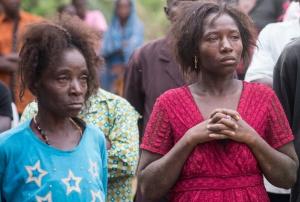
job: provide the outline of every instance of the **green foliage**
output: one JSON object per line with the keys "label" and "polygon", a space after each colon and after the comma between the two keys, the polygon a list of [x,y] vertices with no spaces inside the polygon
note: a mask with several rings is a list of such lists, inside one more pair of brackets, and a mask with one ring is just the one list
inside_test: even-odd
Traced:
{"label": "green foliage", "polygon": [[[144,23],[145,29],[145,36],[146,40],[150,40],[162,36],[166,32],[168,25],[163,9],[166,0],[136,0],[138,13],[141,19]],[[22,0],[22,6],[24,10],[31,12],[44,17],[49,18],[55,15],[57,9],[60,5],[69,3],[71,0]],[[98,9],[102,11],[108,20],[109,23],[112,15],[114,0],[89,0],[89,9]]]}

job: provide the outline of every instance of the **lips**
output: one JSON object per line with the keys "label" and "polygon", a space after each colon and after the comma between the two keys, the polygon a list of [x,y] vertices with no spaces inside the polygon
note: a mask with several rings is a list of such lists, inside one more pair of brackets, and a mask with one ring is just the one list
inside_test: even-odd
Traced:
{"label": "lips", "polygon": [[235,57],[231,56],[225,56],[227,57],[223,57],[220,61],[222,64],[231,65],[232,65],[236,64],[236,60],[237,61]]}
{"label": "lips", "polygon": [[81,109],[83,107],[83,103],[72,103],[67,105],[70,106],[68,107],[75,109]]}

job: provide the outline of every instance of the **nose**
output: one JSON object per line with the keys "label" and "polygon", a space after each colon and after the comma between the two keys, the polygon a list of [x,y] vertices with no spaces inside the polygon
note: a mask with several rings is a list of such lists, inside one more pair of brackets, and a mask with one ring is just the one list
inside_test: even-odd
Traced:
{"label": "nose", "polygon": [[75,95],[80,95],[84,94],[85,90],[85,88],[81,81],[78,79],[73,79],[71,83],[70,84],[70,92]]}
{"label": "nose", "polygon": [[231,52],[233,50],[232,45],[230,41],[227,37],[224,37],[221,42],[220,44],[220,48],[221,52]]}

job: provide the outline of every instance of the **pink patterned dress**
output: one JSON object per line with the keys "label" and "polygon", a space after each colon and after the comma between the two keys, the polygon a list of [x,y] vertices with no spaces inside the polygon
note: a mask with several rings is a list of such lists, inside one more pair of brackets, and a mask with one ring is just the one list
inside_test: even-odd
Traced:
{"label": "pink patterned dress", "polygon": [[[213,141],[198,145],[189,156],[182,169],[181,174],[177,182],[170,191],[169,197],[170,201],[191,202],[268,202],[269,200],[263,184],[262,174],[257,161],[247,145],[229,140],[224,141]],[[155,105],[146,129],[141,148],[145,150],[164,155],[173,147],[186,132],[190,128],[203,121],[203,118],[196,104],[188,87],[186,86],[179,88],[170,90],[166,92],[158,98]],[[260,84],[257,84],[244,82],[242,91],[237,110],[243,119],[255,129],[263,138],[267,142],[274,148],[278,148],[290,142],[294,139],[283,110],[275,94],[271,89]]]}

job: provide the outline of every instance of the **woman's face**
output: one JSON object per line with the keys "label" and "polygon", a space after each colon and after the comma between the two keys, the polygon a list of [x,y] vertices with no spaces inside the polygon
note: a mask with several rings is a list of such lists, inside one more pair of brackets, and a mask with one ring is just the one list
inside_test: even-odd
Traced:
{"label": "woman's face", "polygon": [[129,16],[131,11],[131,5],[130,0],[119,0],[117,4],[116,13],[118,17],[122,20],[126,20]]}
{"label": "woman's face", "polygon": [[199,56],[201,64],[200,65],[201,70],[213,73],[222,75],[231,74],[235,71],[236,67],[240,61],[243,49],[242,41],[238,27],[232,17],[226,14],[224,14],[213,20],[216,14],[210,14],[204,21],[204,32],[199,44],[199,50],[200,54]]}
{"label": "woman's face", "polygon": [[81,109],[84,104],[87,91],[88,87],[87,82],[89,72],[87,66],[84,56],[76,49],[68,49],[63,52],[60,63],[56,66],[51,66],[46,69],[42,74],[41,78],[36,87],[37,91],[37,97],[40,107],[49,112],[58,116],[67,117],[73,117],[77,115]]}

